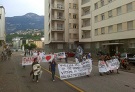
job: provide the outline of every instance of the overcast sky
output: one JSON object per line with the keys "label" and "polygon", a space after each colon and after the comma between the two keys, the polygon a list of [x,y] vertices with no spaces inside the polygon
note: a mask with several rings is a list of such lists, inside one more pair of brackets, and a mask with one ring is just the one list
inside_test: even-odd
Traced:
{"label": "overcast sky", "polygon": [[4,6],[6,14],[4,15],[7,17],[20,16],[21,14],[21,16],[26,14],[27,13],[32,12],[30,13],[35,13],[39,15],[44,15],[44,0],[0,0],[0,5]]}

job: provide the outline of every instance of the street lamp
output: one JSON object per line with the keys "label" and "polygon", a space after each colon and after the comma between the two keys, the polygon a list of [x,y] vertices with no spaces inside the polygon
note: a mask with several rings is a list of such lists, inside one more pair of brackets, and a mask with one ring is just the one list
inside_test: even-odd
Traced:
{"label": "street lamp", "polygon": [[44,37],[41,38],[42,44],[42,48],[44,48]]}

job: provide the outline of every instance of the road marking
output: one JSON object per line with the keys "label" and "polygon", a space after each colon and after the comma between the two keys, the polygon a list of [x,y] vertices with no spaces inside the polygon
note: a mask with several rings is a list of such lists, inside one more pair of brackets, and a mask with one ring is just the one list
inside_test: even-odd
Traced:
{"label": "road marking", "polygon": [[[68,85],[72,87],[78,91],[81,92],[85,92],[83,90],[77,87],[69,82],[65,80],[61,80],[63,81]],[[42,69],[46,71],[51,74],[51,72],[47,69],[42,67]],[[61,78],[57,75],[54,76],[57,77],[59,79]]]}

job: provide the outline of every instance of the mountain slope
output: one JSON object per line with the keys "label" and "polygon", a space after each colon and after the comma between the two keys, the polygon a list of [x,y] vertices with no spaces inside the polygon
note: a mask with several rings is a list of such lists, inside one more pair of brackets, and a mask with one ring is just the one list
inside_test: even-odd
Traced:
{"label": "mountain slope", "polygon": [[6,32],[7,34],[10,33],[16,32],[20,30],[35,29],[43,29],[44,27],[44,16],[40,16],[36,14],[32,13],[28,13],[22,16],[7,17],[6,18]]}

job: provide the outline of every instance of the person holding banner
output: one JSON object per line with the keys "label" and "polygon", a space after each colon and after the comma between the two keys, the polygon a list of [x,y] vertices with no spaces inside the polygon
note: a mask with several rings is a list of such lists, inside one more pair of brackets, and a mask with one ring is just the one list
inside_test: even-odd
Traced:
{"label": "person holding banner", "polygon": [[34,58],[34,61],[32,65],[33,75],[33,82],[36,75],[36,82],[40,82],[38,80],[38,76],[39,76],[41,71],[41,67],[37,60],[37,58]]}
{"label": "person holding banner", "polygon": [[50,67],[52,75],[52,81],[56,81],[54,80],[55,76],[55,72],[56,68],[55,70],[57,64],[56,63],[54,58],[51,63],[50,61]]}

